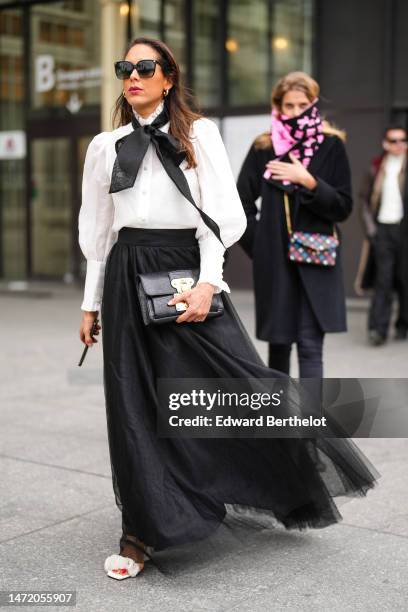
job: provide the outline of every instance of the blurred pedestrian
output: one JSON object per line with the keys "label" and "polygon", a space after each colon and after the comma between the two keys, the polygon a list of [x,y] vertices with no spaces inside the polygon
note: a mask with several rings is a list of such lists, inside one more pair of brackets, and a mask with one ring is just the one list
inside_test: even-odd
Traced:
{"label": "blurred pedestrian", "polygon": [[407,149],[407,131],[403,126],[391,125],[385,129],[382,145],[384,154],[373,159],[363,179],[359,193],[360,209],[365,235],[355,286],[357,293],[362,294],[364,289],[373,287],[373,291],[368,320],[369,343],[374,346],[380,346],[386,342],[390,324],[394,290],[398,295],[399,310],[395,325],[395,338],[402,340],[407,338],[408,326],[408,185],[406,179]]}
{"label": "blurred pedestrian", "polygon": [[[350,169],[344,145],[345,134],[321,119],[318,107],[319,84],[305,72],[292,72],[280,79],[272,91],[271,129],[254,139],[242,166],[237,184],[247,217],[247,229],[239,243],[253,260],[253,267],[256,308],[256,337],[269,343],[269,366],[289,374],[292,343],[297,344],[300,377],[323,377],[323,342],[326,332],[346,332],[346,317],[341,256],[341,247],[336,245],[341,236],[337,223],[347,219],[352,209]],[[261,206],[259,218],[256,201],[261,196]]]}

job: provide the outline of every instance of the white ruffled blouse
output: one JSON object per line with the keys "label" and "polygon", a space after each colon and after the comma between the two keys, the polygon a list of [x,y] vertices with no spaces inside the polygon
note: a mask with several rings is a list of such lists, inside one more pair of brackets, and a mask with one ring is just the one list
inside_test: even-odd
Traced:
{"label": "white ruffled blouse", "polygon": [[[88,145],[84,163],[82,187],[82,201],[78,219],[79,245],[87,261],[84,295],[81,310],[99,311],[101,306],[106,259],[121,227],[157,228],[196,228],[195,236],[198,241],[200,253],[200,273],[198,282],[208,282],[213,284],[217,293],[223,290],[230,292],[228,285],[223,279],[224,247],[210,229],[205,225],[196,209],[179,191],[164,169],[156,154],[154,146],[150,144],[141,165],[133,187],[109,195],[112,168],[116,157],[115,142],[134,128],[131,122],[110,132],[106,131],[97,134]],[[219,224],[222,239],[227,248],[237,241],[245,231],[247,222],[226,151],[217,125],[209,118],[200,118],[192,123],[192,140],[198,167],[187,169],[186,159],[180,165],[188,182],[195,203]],[[134,111],[141,125],[152,122],[164,107],[162,101],[153,113],[145,119]],[[168,132],[169,122],[159,129]]]}

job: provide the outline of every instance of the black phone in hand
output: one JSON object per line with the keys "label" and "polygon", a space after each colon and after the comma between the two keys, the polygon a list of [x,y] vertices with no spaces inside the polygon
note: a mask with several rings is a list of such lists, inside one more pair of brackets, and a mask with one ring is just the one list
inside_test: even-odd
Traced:
{"label": "black phone in hand", "polygon": [[[93,337],[96,331],[96,330],[98,323],[98,319],[97,316],[94,320],[90,333],[91,337]],[[86,345],[81,356],[78,366],[81,366],[84,360],[87,353],[87,351],[89,347],[90,346]]]}

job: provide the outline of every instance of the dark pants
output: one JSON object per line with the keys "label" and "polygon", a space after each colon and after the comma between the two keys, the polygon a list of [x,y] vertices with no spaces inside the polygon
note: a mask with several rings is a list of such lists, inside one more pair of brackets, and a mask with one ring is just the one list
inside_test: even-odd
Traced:
{"label": "dark pants", "polygon": [[396,281],[399,298],[399,316],[396,323],[396,328],[407,329],[408,323],[403,315],[407,310],[405,302],[406,298],[404,288],[404,283],[399,278],[399,271],[401,244],[401,237],[400,224],[388,224],[378,223],[378,231],[372,242],[372,246],[375,258],[376,274],[374,285],[374,291],[369,314],[368,326],[370,330],[375,330],[385,338],[387,338],[392,309],[393,292]]}
{"label": "dark pants", "polygon": [[[324,333],[321,329],[311,307],[305,291],[301,291],[299,319],[297,347],[299,366],[299,378],[323,378],[323,368],[322,357]],[[292,344],[275,344],[269,343],[269,347],[268,366],[287,374],[289,374],[290,369],[290,357]]]}

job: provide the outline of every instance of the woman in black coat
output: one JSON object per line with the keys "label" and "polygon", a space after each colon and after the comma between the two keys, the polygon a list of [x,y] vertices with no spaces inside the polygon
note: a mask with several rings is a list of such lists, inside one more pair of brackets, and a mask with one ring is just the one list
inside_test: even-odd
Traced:
{"label": "woman in black coat", "polygon": [[[340,132],[321,120],[316,106],[319,89],[318,84],[305,73],[295,72],[287,75],[278,82],[272,93],[272,131],[256,138],[244,161],[238,180],[238,189],[247,217],[247,228],[239,243],[253,260],[254,285],[256,308],[256,337],[269,343],[269,367],[289,373],[290,355],[292,343],[297,342],[300,377],[323,378],[322,352],[325,333],[346,331],[346,316],[340,245],[334,267],[294,262],[288,258],[288,229],[284,203],[284,192],[288,193],[292,230],[333,235],[335,224],[347,219],[352,209],[350,168]],[[261,196],[261,210],[258,219],[256,201]],[[340,231],[335,227],[340,241]],[[281,154],[289,149],[288,155]]]}

